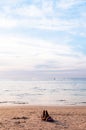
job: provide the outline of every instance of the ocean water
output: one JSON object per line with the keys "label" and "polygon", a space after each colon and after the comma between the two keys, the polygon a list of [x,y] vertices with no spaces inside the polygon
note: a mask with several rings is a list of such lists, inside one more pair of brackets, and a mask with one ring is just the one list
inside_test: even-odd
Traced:
{"label": "ocean water", "polygon": [[0,81],[0,105],[34,105],[52,105],[59,106],[66,105],[81,105],[86,106],[86,79],[57,79],[59,80],[47,81]]}

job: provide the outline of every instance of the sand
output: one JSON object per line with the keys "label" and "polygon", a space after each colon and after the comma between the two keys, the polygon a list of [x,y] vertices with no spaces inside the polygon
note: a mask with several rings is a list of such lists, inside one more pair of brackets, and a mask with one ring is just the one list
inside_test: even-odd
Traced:
{"label": "sand", "polygon": [[[84,107],[64,107],[46,106],[3,106],[5,107],[0,107],[0,130],[86,130],[86,109],[85,105]],[[50,115],[55,121],[53,123],[47,122],[41,120],[41,116],[43,109],[48,110],[48,111]]]}

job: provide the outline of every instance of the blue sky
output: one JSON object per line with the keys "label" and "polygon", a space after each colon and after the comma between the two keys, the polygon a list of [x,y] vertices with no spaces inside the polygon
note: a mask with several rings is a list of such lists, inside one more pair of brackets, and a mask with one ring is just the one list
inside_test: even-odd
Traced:
{"label": "blue sky", "polygon": [[3,77],[9,74],[10,75],[14,77],[19,75],[21,78],[21,73],[26,77],[30,74],[31,76],[31,71],[34,72],[45,72],[45,74],[41,75],[45,77],[46,73],[48,74],[46,75],[52,75],[52,73],[58,76],[61,75],[66,75],[72,77],[86,77],[86,0],[7,0],[9,1],[4,0],[0,2],[0,73],[1,71],[0,77]]}

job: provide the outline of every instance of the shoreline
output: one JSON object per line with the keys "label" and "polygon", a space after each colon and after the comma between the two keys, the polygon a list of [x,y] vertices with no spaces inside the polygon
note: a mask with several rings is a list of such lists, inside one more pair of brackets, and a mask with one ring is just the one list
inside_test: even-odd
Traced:
{"label": "shoreline", "polygon": [[3,107],[3,108],[6,107],[10,107],[8,108],[13,107],[62,107],[60,108],[65,107],[70,107],[68,108],[73,107],[86,107],[86,105],[51,105],[47,104],[49,105],[45,105],[33,104],[2,104],[1,106],[0,104],[0,108]]}
{"label": "shoreline", "polygon": [[[30,105],[19,105],[15,106],[9,105],[11,106],[0,106],[0,129],[3,130],[36,130],[69,130],[86,130],[86,106],[48,106]],[[50,115],[55,121],[54,123],[46,122],[41,120],[41,116],[44,109],[48,111]]]}
{"label": "shoreline", "polygon": [[0,107],[28,107],[32,106],[37,107],[86,107],[86,105],[79,104],[79,105],[74,104],[74,105],[69,104],[67,105],[63,104],[63,105],[56,104],[58,105],[51,104],[53,105],[49,104],[28,104],[22,103],[14,104],[16,103],[12,104],[2,104],[1,102]]}

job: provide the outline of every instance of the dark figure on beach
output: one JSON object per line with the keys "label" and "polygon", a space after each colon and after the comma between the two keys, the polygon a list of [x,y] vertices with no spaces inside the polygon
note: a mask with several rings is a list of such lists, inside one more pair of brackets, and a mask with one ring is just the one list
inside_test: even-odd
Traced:
{"label": "dark figure on beach", "polygon": [[54,122],[53,118],[50,116],[49,115],[47,111],[48,110],[44,111],[46,110],[43,110],[43,114],[42,114],[41,118],[43,121]]}

